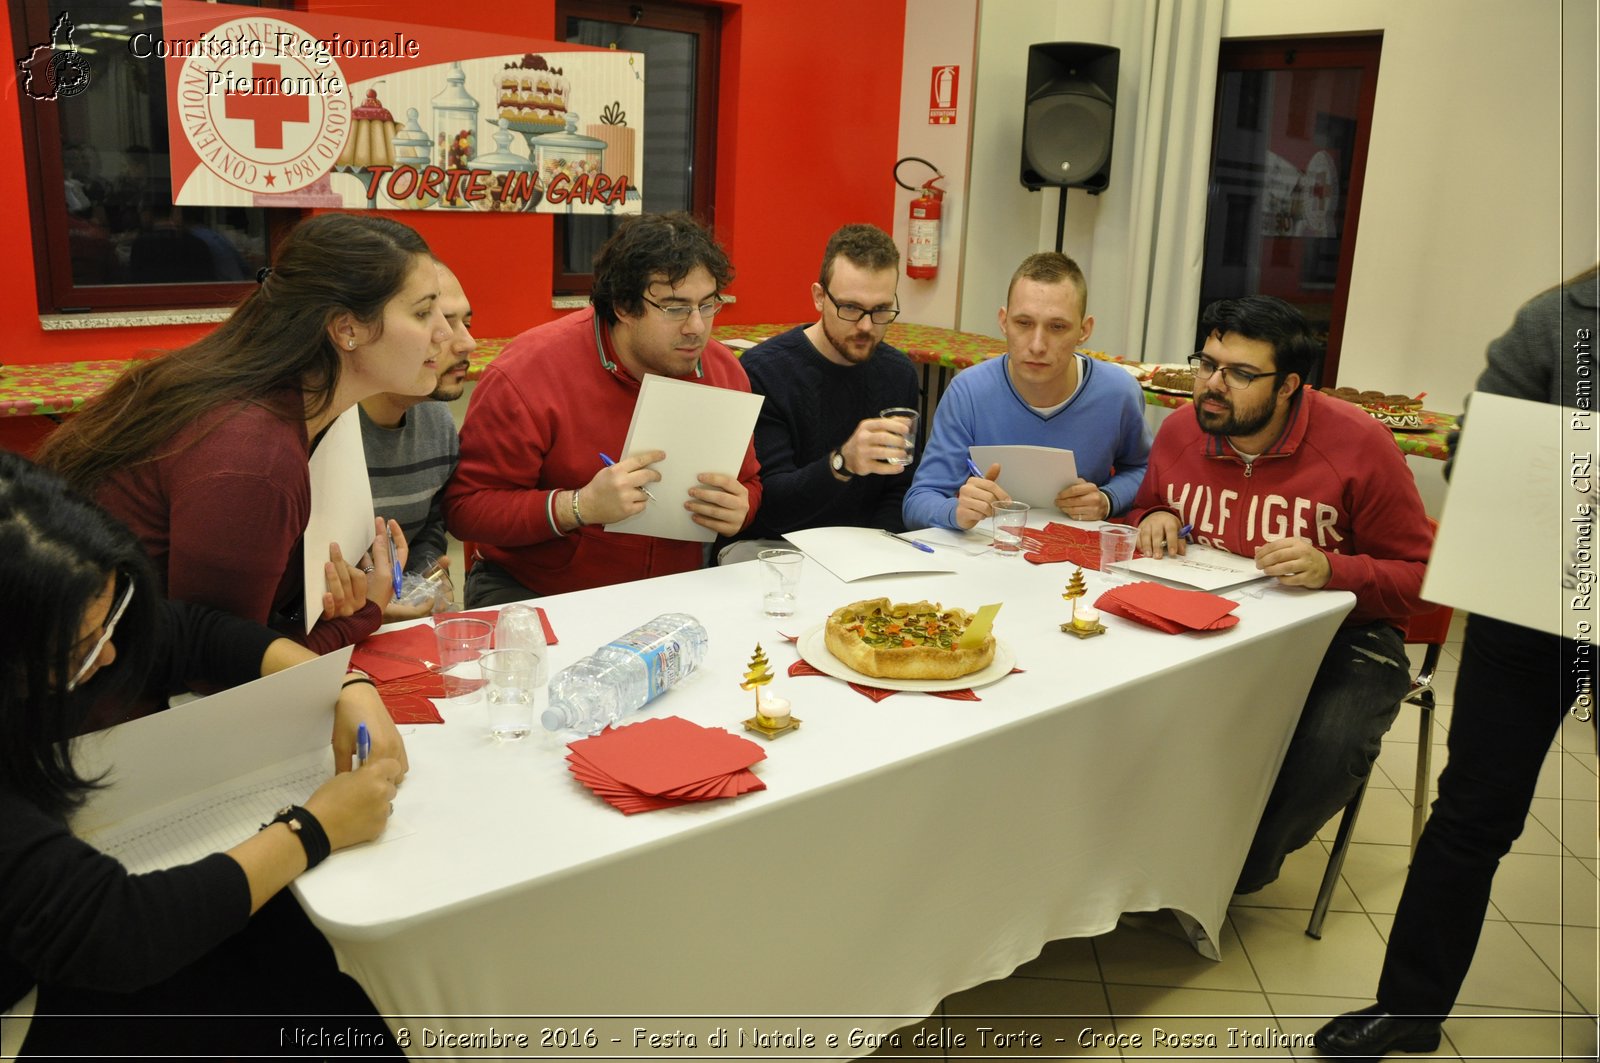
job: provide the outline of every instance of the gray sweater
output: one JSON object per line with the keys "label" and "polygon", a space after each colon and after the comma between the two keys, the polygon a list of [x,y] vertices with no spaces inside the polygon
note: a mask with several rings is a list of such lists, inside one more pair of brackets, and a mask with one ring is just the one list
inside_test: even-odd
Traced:
{"label": "gray sweater", "polygon": [[386,430],[371,420],[364,409],[360,410],[360,424],[375,514],[399,522],[410,547],[407,572],[421,573],[446,551],[446,536],[442,512],[442,490],[457,465],[459,454],[458,434],[446,404],[427,400],[409,409],[398,427]]}

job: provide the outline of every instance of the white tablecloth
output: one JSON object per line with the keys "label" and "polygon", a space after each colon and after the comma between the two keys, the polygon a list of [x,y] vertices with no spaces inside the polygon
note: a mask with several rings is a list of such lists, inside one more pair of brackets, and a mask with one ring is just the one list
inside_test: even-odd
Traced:
{"label": "white tablecloth", "polygon": [[[336,856],[295,884],[303,904],[383,1012],[397,1016],[771,1015],[926,1016],[948,993],[1008,974],[1053,939],[1106,933],[1123,912],[1172,908],[1192,919],[1198,948],[1214,957],[1231,889],[1321,654],[1354,598],[1259,584],[1239,594],[1241,623],[1226,632],[1169,636],[1108,616],[1109,634],[1082,642],[1060,633],[1071,566],[959,554],[959,573],[842,583],[808,559],[796,619],[778,623],[761,616],[758,565],[750,563],[541,600],[561,641],[551,654],[554,671],[661,611],[687,611],[706,623],[711,645],[701,670],[644,710],[738,731],[753,699],[737,685],[759,640],[779,677],[767,690],[788,697],[803,728],[770,744],[757,770],[769,789],[734,800],[623,817],[571,779],[563,760],[567,737],[538,733],[519,744],[497,745],[488,737],[482,707],[442,703],[446,726],[418,726],[407,737],[412,769],[395,804],[414,834]],[[777,632],[800,634],[842,603],[879,595],[969,607],[1004,601],[995,629],[1025,671],[980,689],[977,703],[902,693],[875,704],[835,679],[785,675],[798,653]],[[415,1044],[420,1027],[468,1033],[509,1024],[481,1018],[402,1020]],[[889,1031],[905,1021],[886,1018],[849,1024]],[[1087,571],[1091,596],[1108,585]]]}

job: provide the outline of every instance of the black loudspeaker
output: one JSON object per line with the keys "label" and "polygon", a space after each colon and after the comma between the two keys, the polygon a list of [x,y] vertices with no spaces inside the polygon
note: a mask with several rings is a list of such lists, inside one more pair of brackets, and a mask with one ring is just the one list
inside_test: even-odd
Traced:
{"label": "black loudspeaker", "polygon": [[1120,50],[1115,47],[1087,43],[1059,42],[1030,45],[1028,58],[1020,182],[1032,191],[1045,187],[1081,187],[1096,195],[1109,185]]}

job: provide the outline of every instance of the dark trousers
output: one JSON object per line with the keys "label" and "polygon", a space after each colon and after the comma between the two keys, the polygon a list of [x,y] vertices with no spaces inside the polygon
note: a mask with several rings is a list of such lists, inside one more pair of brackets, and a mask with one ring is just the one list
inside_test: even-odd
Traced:
{"label": "dark trousers", "polygon": [[1366,780],[1411,681],[1401,632],[1382,621],[1338,629],[1325,652],[1257,829],[1236,887],[1238,893],[1254,892],[1276,879],[1286,855],[1309,843],[1321,827],[1342,810]]}
{"label": "dark trousers", "polygon": [[143,1058],[158,1059],[313,1058],[317,1059],[404,1058],[369,999],[355,981],[338,971],[332,949],[286,890],[262,906],[245,929],[168,979],[132,993],[92,991],[47,984],[40,986],[34,1017],[19,1058]]}
{"label": "dark trousers", "polygon": [[[1573,665],[1580,648],[1555,636],[1481,616],[1468,619],[1447,744],[1450,758],[1439,780],[1439,793],[1415,852],[1393,924],[1377,993],[1378,1004],[1389,1013],[1445,1018],[1451,1009],[1474,956],[1498,863],[1522,831],[1540,771],[1565,712],[1581,691]],[[1581,657],[1586,669],[1593,656]]]}
{"label": "dark trousers", "polygon": [[524,601],[540,596],[519,582],[502,566],[480,558],[473,565],[466,578],[464,603],[468,607],[473,609]]}

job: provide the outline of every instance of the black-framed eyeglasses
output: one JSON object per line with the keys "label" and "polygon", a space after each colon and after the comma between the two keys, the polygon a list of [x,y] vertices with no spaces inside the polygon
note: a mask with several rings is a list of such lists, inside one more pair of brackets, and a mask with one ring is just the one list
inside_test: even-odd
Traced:
{"label": "black-framed eyeglasses", "polygon": [[1278,376],[1281,370],[1258,372],[1242,369],[1235,366],[1222,366],[1207,355],[1198,351],[1186,360],[1195,372],[1197,381],[1207,380],[1220,370],[1225,384],[1229,388],[1235,390],[1243,390],[1251,386],[1257,379]]}
{"label": "black-framed eyeglasses", "polygon": [[840,319],[848,323],[857,323],[865,316],[869,316],[873,324],[884,325],[891,323],[898,315],[900,311],[897,305],[891,308],[876,308],[868,309],[852,303],[840,303],[825,286],[824,293],[833,304]]}
{"label": "black-framed eyeglasses", "polygon": [[661,311],[669,320],[679,323],[686,322],[694,311],[698,311],[702,319],[709,321],[720,311],[724,304],[718,296],[706,302],[697,305],[687,304],[662,305],[646,296],[641,296],[644,302]]}
{"label": "black-framed eyeglasses", "polygon": [[119,584],[125,584],[119,600],[108,616],[101,635],[88,652],[76,672],[68,682],[66,688],[68,692],[72,692],[90,671],[113,635],[118,622],[125,612],[133,596],[134,584],[131,579],[119,573],[117,579]]}

